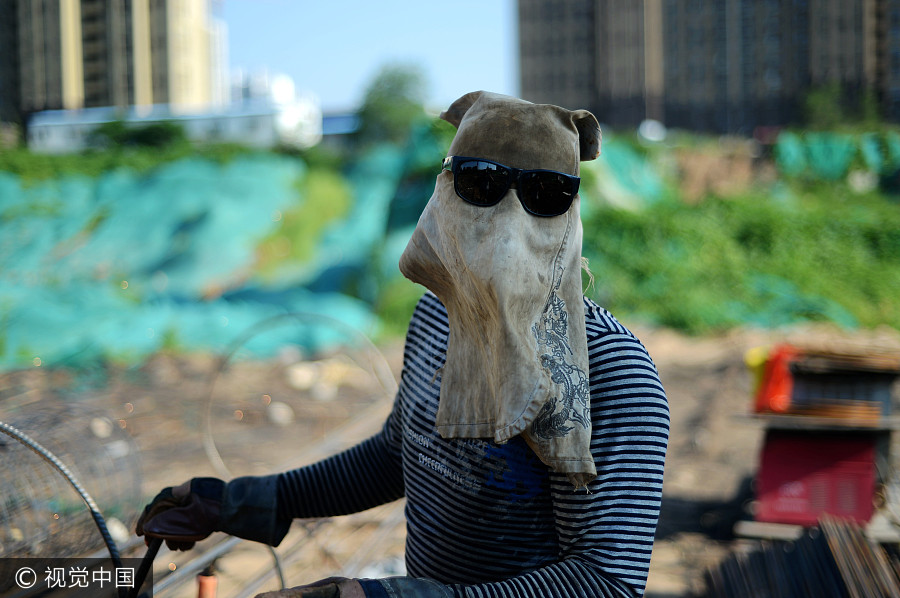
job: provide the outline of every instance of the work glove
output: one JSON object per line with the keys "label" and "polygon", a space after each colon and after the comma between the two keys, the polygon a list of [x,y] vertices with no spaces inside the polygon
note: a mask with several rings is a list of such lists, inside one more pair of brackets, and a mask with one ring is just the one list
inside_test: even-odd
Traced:
{"label": "work glove", "polygon": [[178,486],[164,488],[145,508],[136,525],[136,535],[146,537],[146,542],[151,538],[160,538],[166,541],[167,546],[173,550],[189,550],[196,542],[204,539],[214,532],[221,530],[221,516],[223,495],[227,484],[218,478],[194,478]]}
{"label": "work glove", "polygon": [[406,577],[393,577],[381,579],[351,579],[339,577],[332,577],[309,585],[260,594],[254,598],[417,598],[450,598],[454,595],[450,587],[431,580]]}
{"label": "work glove", "polygon": [[254,598],[367,598],[358,581],[352,579],[337,577],[332,577],[308,585],[259,594]]}
{"label": "work glove", "polygon": [[165,488],[145,508],[136,525],[136,533],[151,538],[163,538],[171,550],[188,550],[198,541],[207,537],[215,531],[221,531],[234,536],[274,546],[279,544],[290,528],[291,519],[282,519],[278,513],[277,502],[278,474],[258,477],[250,476],[236,478],[226,483],[218,478],[195,478],[179,486]]}

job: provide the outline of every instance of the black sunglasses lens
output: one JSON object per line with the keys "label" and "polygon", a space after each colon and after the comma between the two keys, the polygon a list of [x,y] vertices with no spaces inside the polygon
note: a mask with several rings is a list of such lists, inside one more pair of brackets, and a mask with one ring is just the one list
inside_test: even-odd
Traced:
{"label": "black sunglasses lens", "polygon": [[569,208],[578,190],[580,179],[549,171],[523,172],[520,181],[519,194],[524,206],[530,213],[540,216],[555,216],[565,213]]}
{"label": "black sunglasses lens", "polygon": [[477,160],[466,160],[455,165],[454,172],[456,193],[465,200],[473,204],[481,206],[490,206],[499,202],[505,194],[509,187],[510,171],[500,165],[485,161]]}

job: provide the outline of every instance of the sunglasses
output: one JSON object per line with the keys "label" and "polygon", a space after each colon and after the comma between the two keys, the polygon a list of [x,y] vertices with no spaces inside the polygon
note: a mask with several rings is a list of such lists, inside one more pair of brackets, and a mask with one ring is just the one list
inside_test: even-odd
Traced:
{"label": "sunglasses", "polygon": [[443,160],[442,170],[450,170],[454,176],[454,188],[457,195],[465,201],[476,206],[486,207],[497,205],[513,185],[517,188],[519,201],[527,212],[535,216],[550,217],[561,215],[568,210],[578,191],[580,181],[579,177],[551,170],[536,169],[526,170],[506,166],[486,159],[458,156],[449,156]]}

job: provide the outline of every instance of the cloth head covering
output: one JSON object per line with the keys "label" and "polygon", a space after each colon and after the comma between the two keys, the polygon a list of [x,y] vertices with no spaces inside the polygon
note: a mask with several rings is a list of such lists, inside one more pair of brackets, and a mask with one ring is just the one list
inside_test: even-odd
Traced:
{"label": "cloth head covering", "polygon": [[[450,332],[445,365],[442,369],[437,431],[446,438],[491,438],[500,444],[521,433],[536,455],[554,471],[566,473],[574,485],[583,486],[597,475],[589,448],[591,431],[588,361],[581,273],[582,230],[577,196],[567,213],[554,217],[537,217],[525,212],[512,187],[495,207],[473,206],[455,195],[452,172],[444,171],[437,177],[435,189],[399,262],[403,275],[433,291],[447,309]],[[601,135],[598,122],[591,112],[537,104],[493,93],[473,92],[457,100],[440,116],[458,128],[448,155],[484,158],[515,168],[553,170],[578,176],[580,160],[593,160],[599,153]]]}

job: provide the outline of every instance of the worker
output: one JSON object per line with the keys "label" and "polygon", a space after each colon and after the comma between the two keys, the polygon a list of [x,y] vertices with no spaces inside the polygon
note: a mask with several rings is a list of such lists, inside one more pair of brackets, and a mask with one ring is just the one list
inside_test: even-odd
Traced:
{"label": "worker", "polygon": [[335,578],[263,595],[272,597],[634,597],[643,596],[660,506],[669,419],[667,400],[654,364],[639,340],[609,312],[583,296],[579,183],[580,161],[597,158],[602,140],[598,120],[589,112],[533,103],[493,93],[473,92],[458,99],[440,116],[458,128],[430,199],[399,262],[403,275],[429,289],[415,308],[407,333],[401,379],[393,407],[379,433],[344,452],[317,463],[275,475],[221,480],[201,477],[162,491],[146,508],[136,531],[184,549],[216,530],[277,546],[294,520],[353,513],[406,497],[406,575],[381,579]]}

